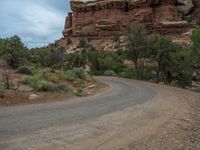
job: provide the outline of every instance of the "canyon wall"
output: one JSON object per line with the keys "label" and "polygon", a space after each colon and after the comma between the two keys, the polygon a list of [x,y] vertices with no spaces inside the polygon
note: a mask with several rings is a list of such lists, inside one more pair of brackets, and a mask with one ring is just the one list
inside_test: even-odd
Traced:
{"label": "canyon wall", "polygon": [[196,20],[199,16],[199,7],[193,5],[200,5],[198,0],[191,1],[193,0],[92,0],[85,2],[78,0],[71,0],[70,3],[72,11],[66,18],[65,28],[63,32],[64,37],[70,37],[68,36],[77,37],[81,37],[83,36],[92,38],[105,37],[112,37],[116,35],[122,35],[124,32],[126,26],[131,23],[141,23],[146,25],[150,32],[161,34],[179,34],[191,28],[191,24],[192,18],[196,17]]}

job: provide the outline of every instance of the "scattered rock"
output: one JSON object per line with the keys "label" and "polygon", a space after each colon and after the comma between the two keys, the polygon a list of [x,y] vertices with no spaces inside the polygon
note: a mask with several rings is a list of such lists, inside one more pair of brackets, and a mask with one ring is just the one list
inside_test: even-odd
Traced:
{"label": "scattered rock", "polygon": [[24,92],[30,92],[34,90],[34,89],[29,86],[25,85],[20,85],[18,89],[19,91]]}
{"label": "scattered rock", "polygon": [[29,96],[29,100],[34,100],[39,98],[40,97],[36,94],[32,94]]}
{"label": "scattered rock", "polygon": [[88,86],[88,89],[95,88],[97,86],[95,85],[92,85]]}
{"label": "scattered rock", "polygon": [[87,92],[87,95],[91,95],[91,92]]}

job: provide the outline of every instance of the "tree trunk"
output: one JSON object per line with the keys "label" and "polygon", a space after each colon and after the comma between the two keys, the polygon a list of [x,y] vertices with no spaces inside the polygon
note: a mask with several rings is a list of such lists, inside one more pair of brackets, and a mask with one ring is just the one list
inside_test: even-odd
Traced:
{"label": "tree trunk", "polygon": [[134,62],[136,73],[136,79],[140,79],[139,70],[138,61],[136,60],[134,60]]}

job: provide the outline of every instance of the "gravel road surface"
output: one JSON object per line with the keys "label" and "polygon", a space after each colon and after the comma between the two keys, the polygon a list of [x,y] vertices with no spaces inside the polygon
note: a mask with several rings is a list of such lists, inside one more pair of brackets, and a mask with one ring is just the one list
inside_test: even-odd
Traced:
{"label": "gravel road surface", "polygon": [[195,93],[180,89],[167,86],[131,80],[108,77],[101,77],[99,78],[110,86],[97,95],[83,98],[77,98],[65,101],[56,102],[45,104],[38,104],[22,106],[4,107],[0,107],[0,149],[5,150],[71,150],[85,150],[100,149],[104,150],[117,149],[123,150],[128,149],[150,149],[154,150],[165,149],[192,149],[196,150],[200,149],[199,114],[199,101],[200,95]]}

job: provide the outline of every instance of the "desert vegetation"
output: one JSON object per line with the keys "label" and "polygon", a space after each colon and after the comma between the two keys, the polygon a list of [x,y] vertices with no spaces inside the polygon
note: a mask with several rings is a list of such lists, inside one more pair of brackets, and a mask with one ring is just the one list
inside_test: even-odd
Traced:
{"label": "desert vegetation", "polygon": [[0,59],[1,57],[0,68],[1,77],[0,84],[0,98],[2,98],[1,103],[8,105],[11,103],[16,103],[21,100],[26,103],[26,102],[37,99],[59,98],[59,94],[63,97],[73,95],[80,96],[89,95],[95,92],[98,87],[101,87],[101,83],[97,80],[87,71],[83,68],[81,63],[77,68],[73,65],[70,67],[70,59],[63,47],[55,47],[55,45],[48,47],[30,49],[26,47],[18,36],[12,36],[14,37],[4,39],[0,39]]}
{"label": "desert vegetation", "polygon": [[[116,44],[117,51],[108,52],[97,48],[92,45],[84,38],[80,38],[77,48],[80,50],[73,53],[67,53],[66,48],[56,46],[56,44],[51,44],[50,46],[46,47],[30,49],[26,47],[18,36],[14,36],[10,38],[0,39],[1,74],[2,76],[0,86],[0,97],[2,98],[6,96],[8,90],[18,91],[21,87],[21,85],[29,87],[30,91],[37,92],[70,93],[79,96],[83,95],[84,91],[89,85],[98,84],[97,80],[93,78],[93,75],[118,76],[119,77],[143,80],[160,83],[168,84],[185,88],[192,87],[192,82],[195,80],[198,84],[200,77],[199,73],[200,63],[200,28],[195,28],[192,33],[191,39],[192,41],[191,45],[181,45],[172,41],[170,38],[151,35],[146,30],[144,25],[129,25],[125,31],[123,47],[120,43],[121,37],[117,35],[113,40]],[[13,74],[19,77],[13,80]],[[68,42],[69,46],[72,42],[69,38]],[[197,88],[195,91],[199,91]]]}
{"label": "desert vegetation", "polygon": [[[169,37],[162,37],[149,34],[146,29],[144,25],[129,25],[126,30],[124,46],[123,48],[120,44],[120,36],[116,36],[113,40],[116,44],[118,51],[114,52],[109,52],[98,49],[92,46],[93,45],[86,44],[86,40],[81,39],[79,46],[83,44],[83,51],[74,53],[67,56],[70,61],[68,65],[72,67],[84,67],[88,65],[92,74],[96,75],[115,76],[134,79],[145,80],[158,83],[168,84],[179,87],[184,88],[188,88],[192,87],[193,80],[199,83],[200,75],[199,76],[200,55],[199,51],[200,47],[199,45],[200,37],[200,28],[194,29],[191,36],[191,41],[192,41],[190,45],[182,45],[178,43],[173,42]],[[129,60],[129,64],[125,63]]]}

